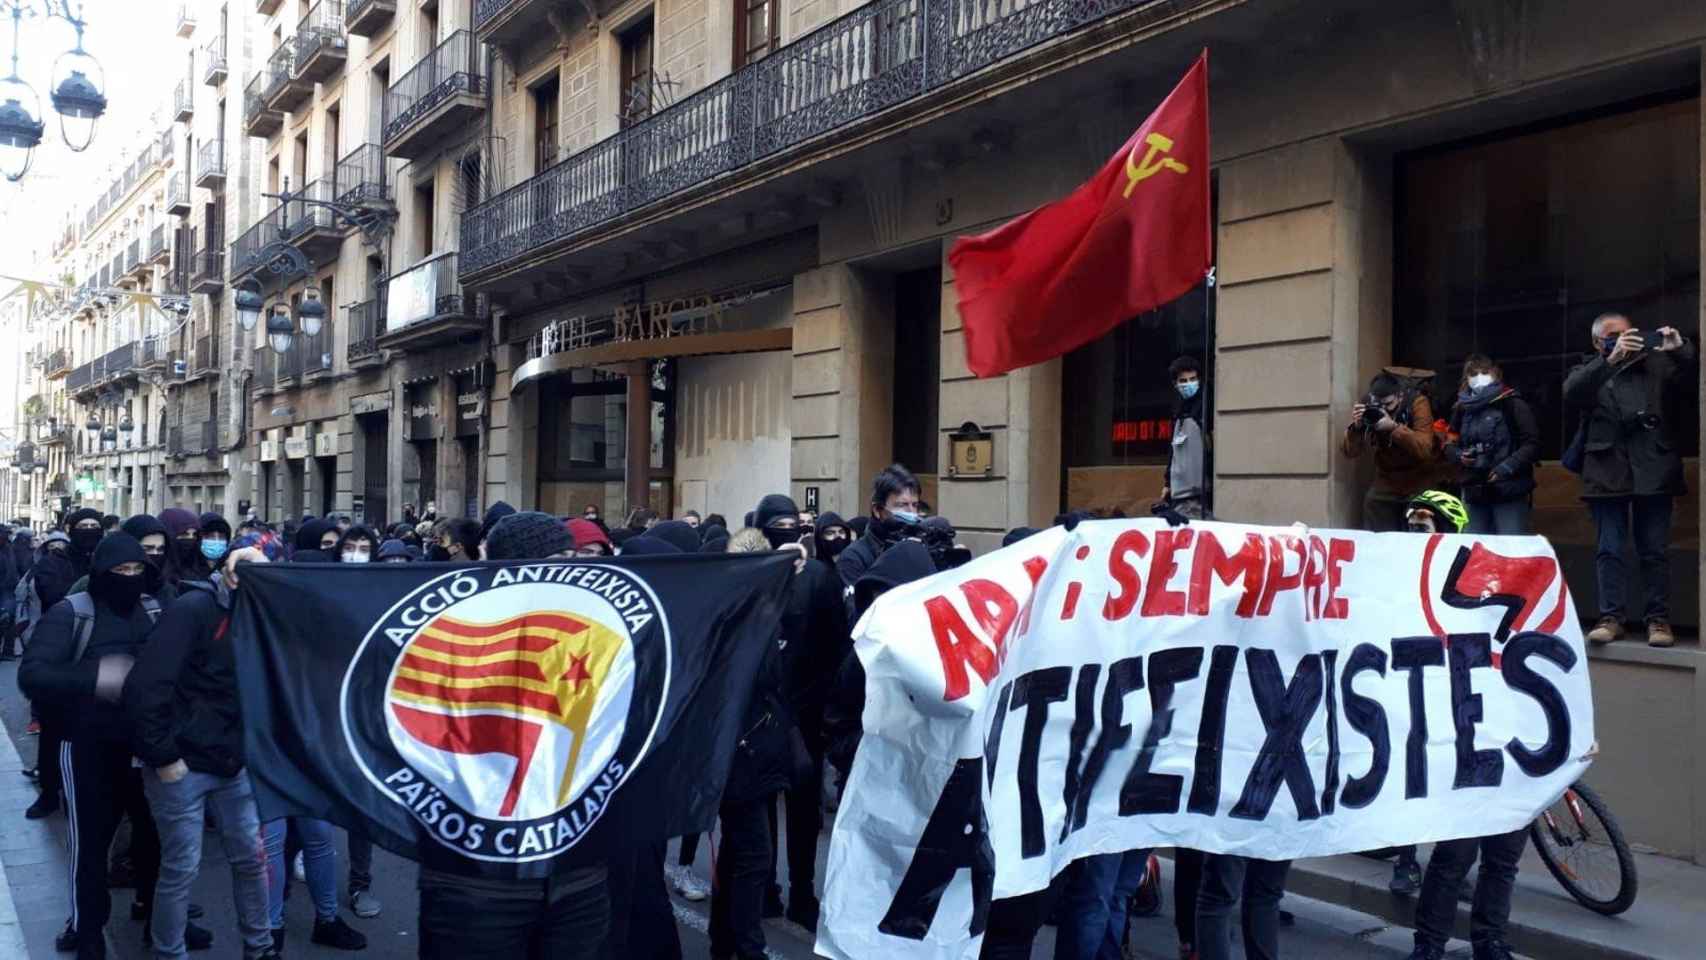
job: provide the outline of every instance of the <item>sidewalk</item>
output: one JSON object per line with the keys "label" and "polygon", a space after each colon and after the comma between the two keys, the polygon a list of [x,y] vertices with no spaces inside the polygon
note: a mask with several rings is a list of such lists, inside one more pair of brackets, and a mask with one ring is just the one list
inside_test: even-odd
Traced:
{"label": "sidewalk", "polygon": [[[13,812],[22,810],[36,800],[37,792],[33,783],[20,773],[25,767],[5,728],[0,725],[0,811],[5,811],[5,826],[0,831],[0,957],[19,958],[29,957],[23,923],[11,891],[12,884],[20,879],[18,875],[43,864],[56,864],[63,861],[63,847],[45,821],[30,821]],[[8,680],[15,676],[15,665],[8,664],[3,677]],[[63,900],[63,880],[58,889]]]}
{"label": "sidewalk", "polygon": [[[1638,896],[1627,913],[1609,918],[1580,907],[1554,880],[1530,845],[1523,861],[1512,906],[1510,944],[1519,953],[1538,958],[1570,958],[1576,960],[1683,960],[1706,955],[1706,867],[1655,855],[1637,853]],[[1353,856],[1297,861],[1289,875],[1288,892],[1326,901],[1408,927],[1412,923],[1414,899],[1397,897],[1388,891],[1392,863]],[[1459,903],[1458,936],[1468,937],[1470,905]]]}

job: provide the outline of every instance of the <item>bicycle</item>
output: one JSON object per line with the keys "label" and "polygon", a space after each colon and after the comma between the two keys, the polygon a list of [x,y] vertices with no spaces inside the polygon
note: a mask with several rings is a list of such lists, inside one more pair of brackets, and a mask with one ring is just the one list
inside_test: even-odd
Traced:
{"label": "bicycle", "polygon": [[1627,911],[1636,898],[1638,883],[1633,853],[1605,802],[1592,789],[1578,781],[1530,825],[1530,833],[1540,857],[1559,884],[1584,907],[1609,917]]}

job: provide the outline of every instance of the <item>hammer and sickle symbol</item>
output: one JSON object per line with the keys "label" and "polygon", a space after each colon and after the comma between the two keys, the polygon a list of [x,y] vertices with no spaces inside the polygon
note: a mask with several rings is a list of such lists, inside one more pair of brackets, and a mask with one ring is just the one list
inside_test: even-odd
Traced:
{"label": "hammer and sickle symbol", "polygon": [[1141,161],[1136,162],[1138,148],[1134,145],[1126,159],[1126,172],[1128,184],[1123,193],[1123,197],[1129,199],[1137,184],[1165,170],[1184,175],[1189,169],[1187,165],[1169,157],[1161,156],[1171,151],[1174,145],[1173,140],[1159,133],[1149,133],[1144,140],[1148,148]]}

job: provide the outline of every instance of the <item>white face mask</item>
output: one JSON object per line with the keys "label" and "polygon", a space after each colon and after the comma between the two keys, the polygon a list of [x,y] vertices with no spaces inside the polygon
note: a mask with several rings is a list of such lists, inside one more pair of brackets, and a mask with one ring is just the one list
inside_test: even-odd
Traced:
{"label": "white face mask", "polygon": [[371,560],[369,553],[365,552],[346,552],[342,558],[344,563],[367,563]]}
{"label": "white face mask", "polygon": [[1470,376],[1467,381],[1470,388],[1477,390],[1482,389],[1490,385],[1494,382],[1493,376],[1489,373],[1479,373]]}

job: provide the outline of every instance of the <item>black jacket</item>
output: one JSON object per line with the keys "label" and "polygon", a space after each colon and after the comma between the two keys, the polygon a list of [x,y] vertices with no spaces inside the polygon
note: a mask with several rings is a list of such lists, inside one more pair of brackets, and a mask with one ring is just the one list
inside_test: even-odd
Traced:
{"label": "black jacket", "polygon": [[[1459,466],[1464,500],[1473,503],[1500,503],[1526,499],[1535,488],[1534,467],[1539,455],[1539,432],[1532,409],[1516,390],[1507,387],[1487,387],[1484,392],[1467,392],[1460,395],[1452,413],[1450,428],[1456,439],[1446,444],[1445,455],[1449,461]],[[1459,456],[1467,452],[1476,462],[1470,465],[1463,465]]]}
{"label": "black jacket", "polygon": [[1683,386],[1683,373],[1691,367],[1696,358],[1695,345],[1687,340],[1678,350],[1663,352],[1649,350],[1617,368],[1599,355],[1574,368],[1564,382],[1563,397],[1566,408],[1587,420],[1582,476],[1585,498],[1658,495],[1678,496],[1686,492],[1674,431],[1681,419],[1671,416],[1675,394]]}
{"label": "black jacket", "polygon": [[835,575],[823,564],[809,562],[792,578],[782,621],[788,697],[803,735],[813,752],[819,752],[823,709],[837,669],[850,645],[846,612],[839,583]]}
{"label": "black jacket", "polygon": [[95,695],[99,659],[108,655],[128,655],[144,662],[143,649],[155,624],[140,602],[126,617],[98,600],[94,601],[95,618],[87,648],[80,659],[73,661],[76,646],[75,615],[69,600],[60,600],[47,610],[27,645],[19,671],[19,685],[27,697],[61,721],[66,738],[75,742],[95,741],[124,743],[129,739],[129,723],[121,706],[98,699]]}
{"label": "black jacket", "polygon": [[235,776],[244,766],[241,723],[229,626],[232,597],[221,582],[186,582],[180,599],[168,609],[157,626],[148,657],[139,661],[127,680],[123,702],[132,725],[135,753],[149,767],[160,768],[182,759],[190,769],[223,777]]}

